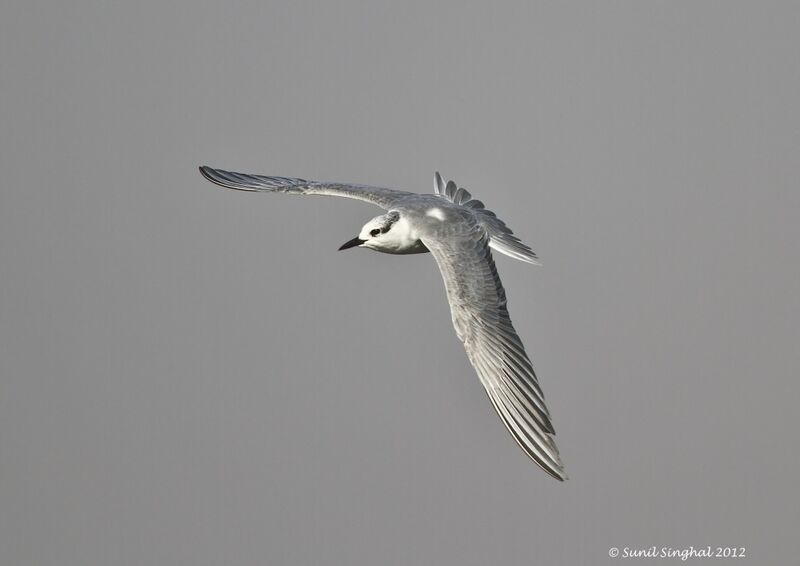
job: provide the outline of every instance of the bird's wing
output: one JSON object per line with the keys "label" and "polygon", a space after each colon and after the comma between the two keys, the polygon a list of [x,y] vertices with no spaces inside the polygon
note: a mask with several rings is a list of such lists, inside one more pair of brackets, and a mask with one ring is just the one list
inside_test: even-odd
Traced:
{"label": "bird's wing", "polygon": [[433,255],[440,269],[445,285],[455,330],[495,409],[514,438],[527,455],[552,476],[560,480],[567,479],[554,439],[554,431],[542,392],[529,359],[509,317],[505,292],[497,272],[489,246],[489,237],[481,225],[474,221],[450,225],[447,233],[430,235],[421,239]]}
{"label": "bird's wing", "polygon": [[458,188],[452,180],[446,183],[437,171],[434,176],[434,194],[446,199],[456,204],[472,209],[478,221],[489,236],[489,245],[495,250],[517,260],[536,265],[541,265],[538,257],[535,252],[518,238],[508,226],[491,211],[486,208],[482,201],[473,198],[470,192],[463,188]]}
{"label": "bird's wing", "polygon": [[255,192],[280,192],[292,194],[337,196],[359,200],[371,203],[386,209],[390,208],[398,201],[413,194],[407,192],[363,185],[310,181],[304,179],[246,174],[215,169],[205,166],[200,166],[200,173],[208,180],[223,187],[232,189]]}

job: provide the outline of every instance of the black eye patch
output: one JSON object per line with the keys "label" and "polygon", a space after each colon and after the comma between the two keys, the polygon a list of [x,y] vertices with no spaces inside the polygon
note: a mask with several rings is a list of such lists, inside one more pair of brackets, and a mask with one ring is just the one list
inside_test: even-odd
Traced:
{"label": "black eye patch", "polygon": [[385,215],[386,223],[379,229],[374,229],[369,233],[373,236],[377,235],[378,233],[383,234],[387,233],[395,223],[399,220],[400,216],[398,212],[394,211],[391,211]]}

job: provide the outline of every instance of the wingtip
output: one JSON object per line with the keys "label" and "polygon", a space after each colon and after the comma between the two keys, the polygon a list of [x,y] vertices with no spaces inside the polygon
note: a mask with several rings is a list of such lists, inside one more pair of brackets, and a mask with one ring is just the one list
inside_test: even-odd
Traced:
{"label": "wingtip", "polygon": [[207,180],[216,185],[226,188],[230,188],[240,190],[238,187],[230,185],[223,176],[228,172],[217,170],[211,167],[204,165],[202,165],[198,168],[201,175]]}
{"label": "wingtip", "polygon": [[563,482],[569,479],[569,478],[561,461],[559,455],[557,462],[558,466],[549,466],[545,467],[540,463],[538,461],[534,460],[546,473],[558,481]]}
{"label": "wingtip", "polygon": [[535,256],[523,255],[512,255],[505,253],[514,259],[518,259],[518,260],[533,266],[540,267],[543,265],[539,257],[534,255]]}
{"label": "wingtip", "polygon": [[204,165],[199,165],[198,169],[201,175],[205,178],[211,181],[211,177],[210,172],[214,170],[208,166]]}
{"label": "wingtip", "polygon": [[437,170],[434,175],[434,194],[442,194],[443,192],[444,183],[442,177]]}
{"label": "wingtip", "polygon": [[563,482],[569,479],[569,477],[566,473],[559,456],[556,463],[541,461],[526,451],[526,455],[542,470],[549,476],[561,482]]}
{"label": "wingtip", "polygon": [[558,462],[559,466],[554,469],[552,475],[558,480],[563,482],[569,479],[569,477],[561,460],[559,454]]}
{"label": "wingtip", "polygon": [[556,451],[556,458],[555,462],[551,462],[546,465],[534,459],[534,462],[540,467],[549,475],[558,481],[563,482],[569,479],[564,466],[559,455]]}

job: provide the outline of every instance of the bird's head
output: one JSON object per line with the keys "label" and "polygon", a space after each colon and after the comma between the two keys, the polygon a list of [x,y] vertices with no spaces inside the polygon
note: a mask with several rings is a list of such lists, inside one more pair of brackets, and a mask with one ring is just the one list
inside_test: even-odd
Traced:
{"label": "bird's head", "polygon": [[394,251],[407,246],[408,234],[408,228],[407,223],[402,221],[400,213],[396,211],[390,211],[385,214],[372,219],[363,226],[358,236],[342,245],[338,250],[343,250],[355,247],[362,247],[380,251]]}

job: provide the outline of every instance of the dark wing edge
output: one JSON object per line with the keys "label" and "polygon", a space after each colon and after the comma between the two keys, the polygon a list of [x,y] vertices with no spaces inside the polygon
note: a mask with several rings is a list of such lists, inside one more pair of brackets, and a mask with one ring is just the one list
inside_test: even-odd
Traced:
{"label": "dark wing edge", "polygon": [[505,293],[499,278],[488,243],[488,237],[479,226],[472,233],[455,239],[443,238],[441,242],[422,239],[437,261],[444,280],[456,333],[464,345],[468,356],[497,413],[512,436],[528,457],[554,478],[563,481],[567,478],[554,438],[555,434],[543,394],[529,359],[509,317]]}
{"label": "dark wing edge", "polygon": [[387,209],[403,198],[413,194],[407,192],[364,185],[310,181],[304,179],[276,176],[255,175],[215,169],[207,166],[200,166],[199,170],[202,176],[213,183],[226,188],[237,190],[253,192],[275,192],[282,193],[336,196],[364,201]]}
{"label": "dark wing edge", "polygon": [[228,189],[255,192],[293,192],[302,193],[308,186],[309,182],[303,179],[274,176],[266,176],[240,173],[216,169],[206,166],[200,166],[199,170],[202,176],[213,183]]}

